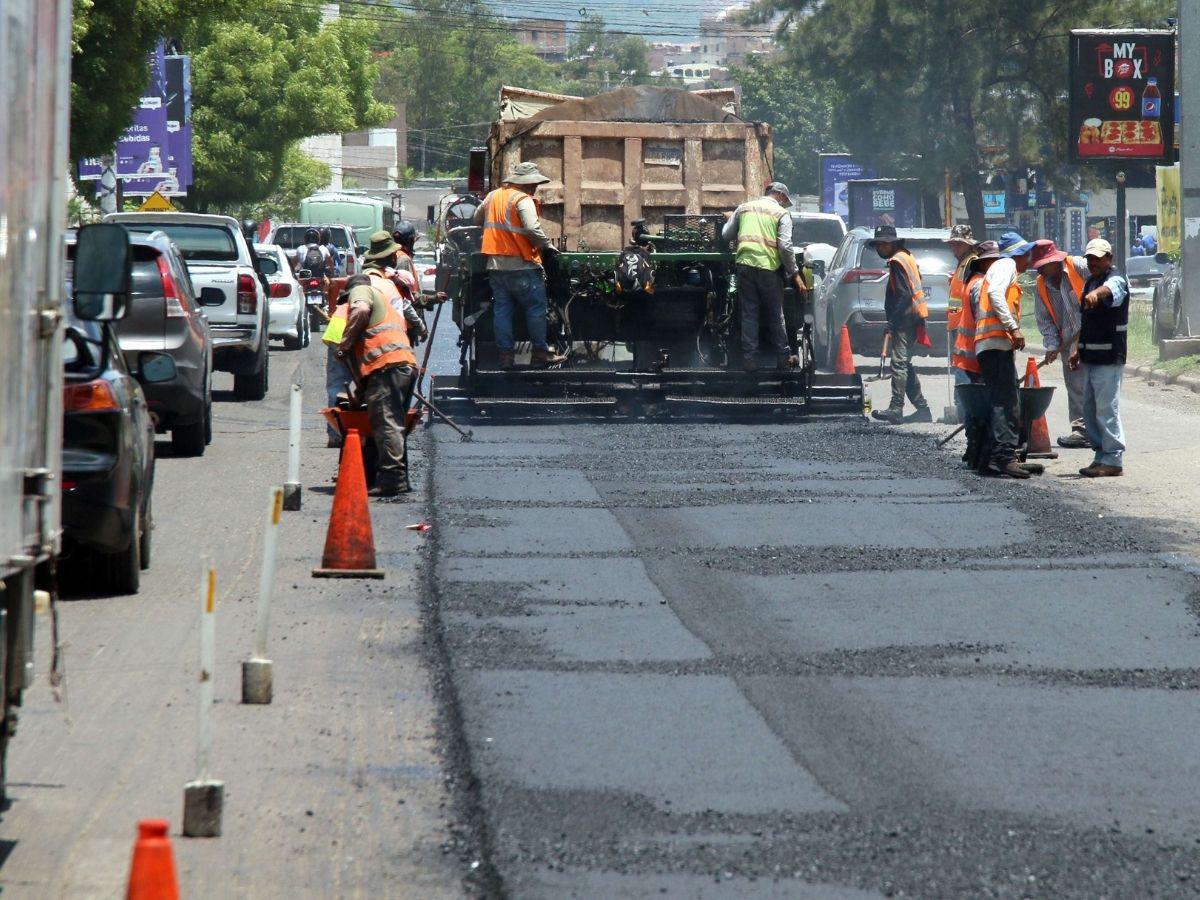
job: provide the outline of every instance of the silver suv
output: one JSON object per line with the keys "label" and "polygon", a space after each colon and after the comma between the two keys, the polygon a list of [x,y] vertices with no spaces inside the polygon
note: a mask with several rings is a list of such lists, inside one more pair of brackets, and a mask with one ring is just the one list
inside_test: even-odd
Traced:
{"label": "silver suv", "polygon": [[[815,297],[815,330],[816,358],[832,366],[842,326],[848,326],[853,352],[874,357],[880,353],[886,326],[884,302],[888,270],[887,264],[868,243],[874,237],[871,230],[860,227],[850,231],[839,246]],[[957,264],[948,244],[944,243],[950,232],[943,229],[899,229],[898,234],[918,262],[928,299],[928,332],[934,346],[923,353],[944,355],[946,351],[946,321],[949,279]]]}

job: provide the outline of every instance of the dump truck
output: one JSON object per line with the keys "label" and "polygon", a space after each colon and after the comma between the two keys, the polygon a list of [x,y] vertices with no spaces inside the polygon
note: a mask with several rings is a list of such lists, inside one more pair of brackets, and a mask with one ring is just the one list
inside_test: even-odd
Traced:
{"label": "dump truck", "polygon": [[[789,285],[785,294],[785,316],[792,349],[802,362],[796,370],[745,372],[741,363],[735,263],[731,247],[720,236],[726,213],[762,191],[772,178],[771,126],[743,120],[733,91],[696,92],[653,86],[632,86],[583,99],[512,88],[501,90],[499,117],[491,126],[487,149],[490,190],[520,162],[534,162],[550,180],[537,191],[543,228],[561,251],[546,270],[551,340],[570,360],[562,367],[541,370],[522,365],[521,343],[515,369],[500,370],[490,314],[492,299],[482,252],[482,229],[464,221],[445,230],[438,284],[451,295],[460,332],[461,368],[457,378],[438,378],[434,392],[441,408],[478,418],[561,416],[633,418],[774,418],[826,409],[862,409],[862,379],[818,372],[813,356],[811,295],[799,296]],[[634,249],[644,253],[654,269],[653,289],[622,291],[615,274],[621,253]],[[517,322],[517,341],[525,336]]]}

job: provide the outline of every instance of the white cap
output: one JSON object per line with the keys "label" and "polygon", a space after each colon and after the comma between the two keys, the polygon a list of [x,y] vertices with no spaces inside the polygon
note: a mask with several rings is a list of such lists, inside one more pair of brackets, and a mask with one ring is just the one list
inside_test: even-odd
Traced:
{"label": "white cap", "polygon": [[1106,240],[1099,238],[1091,240],[1086,246],[1085,251],[1085,256],[1091,256],[1098,257],[1111,256],[1113,252],[1111,244]]}

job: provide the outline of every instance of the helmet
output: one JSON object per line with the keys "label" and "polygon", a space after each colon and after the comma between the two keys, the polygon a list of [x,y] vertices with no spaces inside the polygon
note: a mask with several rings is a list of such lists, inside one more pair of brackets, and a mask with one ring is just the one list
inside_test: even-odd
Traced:
{"label": "helmet", "polygon": [[415,227],[411,222],[405,221],[401,221],[392,232],[392,236],[395,241],[405,247],[412,247],[416,240],[417,236],[417,231]]}
{"label": "helmet", "polygon": [[320,241],[320,232],[315,228],[309,228],[305,230],[304,239],[306,243],[316,243]]}
{"label": "helmet", "polygon": [[322,227],[320,230],[319,237],[322,244],[326,244],[330,242],[331,239],[330,234],[330,229],[327,227]]}
{"label": "helmet", "polygon": [[247,218],[242,221],[241,225],[244,236],[248,238],[252,237],[258,232],[258,225],[251,219]]}

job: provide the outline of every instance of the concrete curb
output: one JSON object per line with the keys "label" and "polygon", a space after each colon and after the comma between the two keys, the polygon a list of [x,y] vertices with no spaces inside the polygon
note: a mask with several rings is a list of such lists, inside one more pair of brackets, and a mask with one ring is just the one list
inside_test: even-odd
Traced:
{"label": "concrete curb", "polygon": [[[1135,364],[1127,363],[1124,368],[1125,375],[1140,378],[1153,385],[1174,385],[1186,388],[1194,393],[1200,394],[1200,375],[1179,374],[1172,375],[1154,367],[1154,364]],[[1024,352],[1037,356],[1045,356],[1045,348],[1038,345],[1027,344]]]}

